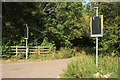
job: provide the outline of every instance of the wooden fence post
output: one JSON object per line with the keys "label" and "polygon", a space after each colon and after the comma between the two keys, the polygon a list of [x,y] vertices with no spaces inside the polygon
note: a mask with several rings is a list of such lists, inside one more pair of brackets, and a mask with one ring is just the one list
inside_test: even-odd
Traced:
{"label": "wooden fence post", "polygon": [[38,46],[38,54],[40,54],[40,46]]}
{"label": "wooden fence post", "polygon": [[51,48],[50,46],[49,53],[50,55]]}
{"label": "wooden fence post", "polygon": [[16,45],[16,57],[18,53],[18,47]]}

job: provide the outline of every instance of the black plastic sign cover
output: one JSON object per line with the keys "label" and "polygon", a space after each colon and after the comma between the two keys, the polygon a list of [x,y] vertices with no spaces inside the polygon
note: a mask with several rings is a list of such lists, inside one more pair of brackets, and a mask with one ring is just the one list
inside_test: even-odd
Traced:
{"label": "black plastic sign cover", "polygon": [[91,37],[102,37],[103,35],[103,15],[99,16],[96,16],[91,18],[90,27],[91,25]]}
{"label": "black plastic sign cover", "polygon": [[26,39],[28,39],[28,28],[27,26],[24,30],[25,35],[24,33],[25,40]]}

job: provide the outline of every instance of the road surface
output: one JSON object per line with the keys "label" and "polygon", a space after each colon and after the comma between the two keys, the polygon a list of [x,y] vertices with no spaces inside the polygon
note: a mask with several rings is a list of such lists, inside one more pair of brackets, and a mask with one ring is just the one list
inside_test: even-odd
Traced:
{"label": "road surface", "polygon": [[57,78],[57,76],[61,73],[63,73],[63,69],[66,69],[68,63],[72,61],[70,60],[75,60],[78,58],[68,58],[70,59],[55,60],[48,61],[32,62],[27,62],[19,63],[21,62],[17,63],[3,63],[2,66],[2,78]]}

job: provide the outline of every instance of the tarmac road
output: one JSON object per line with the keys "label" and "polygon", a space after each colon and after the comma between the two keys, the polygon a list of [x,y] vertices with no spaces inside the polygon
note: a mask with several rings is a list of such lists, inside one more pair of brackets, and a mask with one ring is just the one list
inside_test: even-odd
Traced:
{"label": "tarmac road", "polygon": [[71,62],[71,60],[76,60],[73,58],[68,58],[70,59],[55,60],[48,61],[32,62],[15,63],[3,63],[2,66],[2,78],[57,78],[57,76],[61,73],[63,73],[63,69],[66,69],[67,65],[67,63]]}

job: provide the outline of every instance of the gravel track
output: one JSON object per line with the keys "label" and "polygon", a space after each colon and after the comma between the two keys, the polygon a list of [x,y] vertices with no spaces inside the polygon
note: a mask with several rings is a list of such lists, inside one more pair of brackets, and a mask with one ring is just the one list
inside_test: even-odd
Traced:
{"label": "gravel track", "polygon": [[3,63],[2,66],[2,77],[5,78],[57,78],[57,76],[61,73],[63,73],[63,69],[66,69],[68,63],[72,61],[70,60],[75,60],[79,58],[70,58],[68,59],[54,60],[48,61],[32,62],[25,62],[19,63],[21,62],[17,63],[19,62],[15,63]]}

